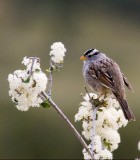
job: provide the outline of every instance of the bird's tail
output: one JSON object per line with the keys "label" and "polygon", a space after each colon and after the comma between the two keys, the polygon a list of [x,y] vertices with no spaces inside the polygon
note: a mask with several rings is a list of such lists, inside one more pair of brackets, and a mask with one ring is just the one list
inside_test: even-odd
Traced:
{"label": "bird's tail", "polygon": [[132,121],[131,120],[135,121],[135,117],[133,113],[129,107],[127,102],[125,98],[124,100],[121,96],[121,98],[115,95],[121,107],[125,117],[128,121]]}

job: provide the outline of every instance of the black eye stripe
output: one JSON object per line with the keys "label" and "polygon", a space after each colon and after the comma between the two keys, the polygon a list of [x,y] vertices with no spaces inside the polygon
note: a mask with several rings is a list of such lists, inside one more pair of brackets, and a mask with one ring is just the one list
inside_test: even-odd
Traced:
{"label": "black eye stripe", "polygon": [[98,55],[99,53],[100,52],[95,52],[94,55]]}

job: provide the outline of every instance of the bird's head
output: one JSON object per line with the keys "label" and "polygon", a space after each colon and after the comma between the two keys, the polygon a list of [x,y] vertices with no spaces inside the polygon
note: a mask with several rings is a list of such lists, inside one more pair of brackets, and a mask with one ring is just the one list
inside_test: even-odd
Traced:
{"label": "bird's head", "polygon": [[100,52],[96,49],[90,49],[86,51],[83,56],[80,57],[80,60],[87,60],[91,58],[91,57],[95,57],[94,56],[99,54]]}

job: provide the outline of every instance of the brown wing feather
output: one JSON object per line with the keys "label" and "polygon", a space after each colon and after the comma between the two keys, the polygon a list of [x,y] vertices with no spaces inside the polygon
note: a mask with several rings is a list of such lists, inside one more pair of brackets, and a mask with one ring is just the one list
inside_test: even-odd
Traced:
{"label": "brown wing feather", "polygon": [[112,90],[112,92],[117,92],[117,88],[116,87],[115,82],[110,72],[110,70],[112,71],[114,69],[112,63],[114,62],[110,59],[111,60],[106,59],[102,59],[104,60],[101,60],[97,62],[92,62],[90,66],[89,74],[93,77],[96,77],[99,81],[100,79],[101,84],[106,87]]}
{"label": "brown wing feather", "polygon": [[122,72],[124,82],[128,89],[131,89],[129,90],[134,91],[132,87],[123,73]]}

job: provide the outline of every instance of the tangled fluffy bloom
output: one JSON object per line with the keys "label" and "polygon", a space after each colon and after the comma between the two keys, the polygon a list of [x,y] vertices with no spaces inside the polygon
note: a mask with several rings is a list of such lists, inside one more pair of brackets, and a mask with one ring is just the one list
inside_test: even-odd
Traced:
{"label": "tangled fluffy bloom", "polygon": [[[94,138],[94,158],[97,159],[112,159],[113,157],[111,152],[107,149],[102,149],[102,145],[100,136],[97,136],[97,134]],[[83,149],[82,152],[84,156],[84,159],[87,160],[91,159],[91,158],[87,151],[85,150],[87,149]],[[92,144],[90,143],[88,147],[91,151]]]}
{"label": "tangled fluffy bloom", "polygon": [[[91,158],[89,154],[88,153],[85,148],[82,150],[83,156],[84,154],[84,159],[86,160],[90,160]],[[100,158],[99,154],[95,154],[94,157],[95,159],[99,159]],[[91,150],[92,145],[90,144],[89,143],[88,148]],[[97,145],[95,145],[95,148],[99,146]],[[98,141],[97,142],[98,144]],[[99,142],[100,142],[100,141],[99,140]],[[101,152],[101,149],[100,150]]]}
{"label": "tangled fluffy bloom", "polygon": [[[120,134],[118,133],[118,129],[126,126],[128,122],[125,118],[121,109],[120,108],[118,103],[116,99],[108,95],[104,97],[105,96],[103,96],[99,98],[96,94],[90,93],[89,95],[87,94],[85,95],[84,100],[80,105],[79,111],[78,112],[75,116],[75,121],[79,121],[82,120],[82,125],[83,129],[82,133],[83,135],[86,139],[91,141],[90,146],[94,146],[94,154],[97,160],[98,159],[112,159],[112,151],[116,150],[118,147],[119,142],[120,144]],[[92,131],[93,125],[93,109],[89,96],[90,95],[95,103],[100,107],[97,112],[95,123],[96,125],[95,135],[94,136]],[[86,159],[90,159],[88,153],[84,150],[83,149],[84,158]],[[94,145],[92,143],[92,138],[94,138]],[[96,145],[97,143],[101,145]]]}
{"label": "tangled fluffy bloom", "polygon": [[56,63],[57,64],[62,64],[63,62],[66,50],[64,44],[63,44],[60,42],[56,42],[51,45],[51,49],[50,54],[52,62]]}
{"label": "tangled fluffy bloom", "polygon": [[[40,59],[36,57],[29,57],[31,58],[24,57],[22,63],[22,64],[26,66],[26,70],[29,71],[30,71],[32,67],[32,72],[36,71],[34,70],[38,71],[36,70],[41,70],[40,65]],[[32,66],[33,64],[33,68]]]}
{"label": "tangled fluffy bloom", "polygon": [[9,84],[10,89],[9,94],[11,96],[12,100],[15,104],[17,108],[18,109],[22,111],[26,111],[31,107],[39,107],[42,102],[43,102],[39,95],[41,92],[46,90],[46,88],[48,80],[46,76],[41,70],[40,66],[39,59],[34,57],[29,58],[25,57],[22,62],[26,67],[26,69],[24,70],[15,70],[13,74],[9,74],[8,78]]}
{"label": "tangled fluffy bloom", "polygon": [[99,152],[100,158],[101,159],[112,159],[113,157],[112,158],[112,153],[108,150],[106,149],[104,149]]}

